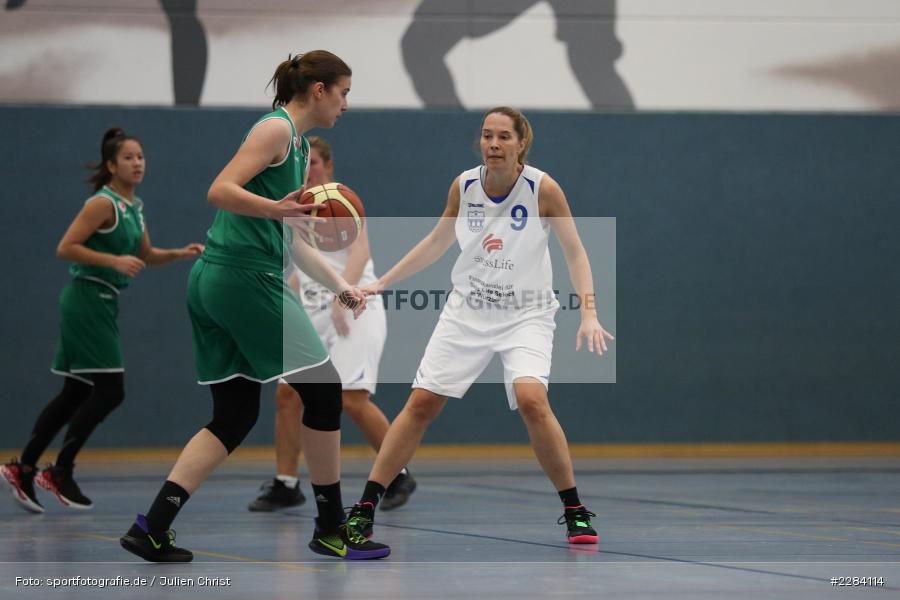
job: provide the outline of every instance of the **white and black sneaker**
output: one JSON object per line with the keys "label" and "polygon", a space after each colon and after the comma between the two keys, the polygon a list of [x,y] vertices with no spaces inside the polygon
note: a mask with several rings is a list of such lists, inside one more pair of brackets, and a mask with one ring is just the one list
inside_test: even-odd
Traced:
{"label": "white and black sneaker", "polygon": [[37,472],[34,467],[22,464],[18,459],[14,459],[0,467],[0,474],[17,504],[26,510],[33,513],[43,513],[44,509],[37,499],[34,487],[35,476]]}
{"label": "white and black sneaker", "polygon": [[385,493],[379,505],[382,511],[389,511],[400,507],[407,503],[411,495],[415,490],[417,486],[416,480],[412,476],[406,468],[401,473],[396,476],[386,489]]}
{"label": "white and black sneaker", "polygon": [[73,468],[49,466],[42,470],[35,480],[39,487],[54,494],[63,505],[77,510],[87,510],[93,507],[92,501],[82,493],[78,485],[73,478]]}
{"label": "white and black sneaker", "polygon": [[281,480],[276,477],[263,483],[260,488],[262,493],[252,502],[248,506],[248,510],[255,512],[269,512],[301,505],[305,502],[306,498],[300,489],[299,480],[295,486],[290,487]]}

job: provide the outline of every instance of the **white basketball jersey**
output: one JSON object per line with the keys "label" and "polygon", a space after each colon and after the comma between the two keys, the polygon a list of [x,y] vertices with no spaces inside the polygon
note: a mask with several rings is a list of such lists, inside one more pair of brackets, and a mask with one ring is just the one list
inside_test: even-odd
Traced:
{"label": "white basketball jersey", "polygon": [[[299,279],[301,300],[305,308],[309,310],[319,308],[327,308],[334,299],[334,294],[324,286],[313,279],[308,275],[304,273],[295,265],[294,267]],[[346,268],[349,255],[349,247],[332,252],[320,252],[325,261],[341,276]],[[377,279],[374,272],[374,265],[371,256],[364,266],[359,282],[355,285],[359,287],[372,283]]]}
{"label": "white basketball jersey", "polygon": [[[538,199],[540,186],[544,173],[526,164],[510,193],[503,198],[490,198],[483,189],[485,170],[483,165],[463,172],[459,177],[460,205],[455,229],[461,252],[452,271],[452,283],[459,300],[476,309],[515,309],[512,313],[519,314],[533,310],[556,310],[559,306],[552,287],[552,270],[548,246],[549,225],[540,218]],[[498,311],[485,310],[486,314]]]}

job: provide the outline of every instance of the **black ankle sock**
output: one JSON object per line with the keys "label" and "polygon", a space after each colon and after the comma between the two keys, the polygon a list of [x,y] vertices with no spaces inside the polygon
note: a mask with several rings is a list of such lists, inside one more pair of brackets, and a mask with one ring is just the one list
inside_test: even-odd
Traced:
{"label": "black ankle sock", "polygon": [[176,483],[166,480],[146,515],[148,525],[152,531],[163,531],[168,530],[180,510],[190,497],[189,493]]}
{"label": "black ankle sock", "polygon": [[312,488],[318,511],[319,524],[322,530],[327,531],[336,531],[344,519],[343,503],[342,502],[340,482],[335,483],[327,485],[322,485],[312,484]]}
{"label": "black ankle sock", "polygon": [[560,498],[565,508],[566,507],[574,507],[581,506],[581,502],[577,491],[577,487],[572,487],[572,488],[558,492]]}
{"label": "black ankle sock", "polygon": [[385,492],[386,488],[380,484],[369,479],[366,483],[360,502],[361,503],[368,503],[372,504],[374,509],[378,505]]}

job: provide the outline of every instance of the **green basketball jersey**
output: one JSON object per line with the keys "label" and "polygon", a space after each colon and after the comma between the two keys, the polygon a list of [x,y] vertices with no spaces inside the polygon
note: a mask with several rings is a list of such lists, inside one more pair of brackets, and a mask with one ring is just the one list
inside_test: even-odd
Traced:
{"label": "green basketball jersey", "polygon": [[[144,223],[142,211],[143,203],[137,196],[132,202],[119,195],[107,186],[104,186],[88,200],[98,197],[106,198],[114,205],[115,223],[107,229],[99,229],[92,234],[83,245],[98,252],[116,255],[139,255],[144,235]],[[75,263],[70,268],[70,272],[73,277],[98,281],[122,290],[129,285],[131,278],[112,268]]]}
{"label": "green basketball jersey", "polygon": [[[208,239],[203,258],[209,262],[266,272],[281,272],[290,264],[291,229],[280,221],[241,215],[219,209],[208,233]],[[270,165],[242,187],[247,190],[262,197],[277,201],[303,185],[308,166],[309,144],[305,138],[298,134],[287,111],[282,107],[261,117],[244,137],[244,141],[256,126],[269,119],[283,119],[289,123],[293,135],[285,157],[280,163]]]}

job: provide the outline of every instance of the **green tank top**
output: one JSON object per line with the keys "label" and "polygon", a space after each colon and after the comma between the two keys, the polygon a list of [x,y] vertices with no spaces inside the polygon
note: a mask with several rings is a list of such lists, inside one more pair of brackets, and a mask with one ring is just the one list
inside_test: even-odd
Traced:
{"label": "green tank top", "polygon": [[[210,262],[265,272],[282,272],[290,265],[290,248],[292,240],[292,230],[281,221],[240,215],[224,210],[219,210],[210,229],[203,258]],[[242,187],[247,190],[262,197],[277,201],[303,185],[308,167],[309,143],[303,136],[298,134],[290,117],[284,107],[262,116],[245,135],[242,143],[258,124],[270,119],[282,119],[288,122],[293,134],[286,155],[280,163],[270,165]]]}
{"label": "green tank top", "polygon": [[[116,222],[109,228],[96,230],[83,244],[87,247],[98,252],[116,255],[139,255],[144,235],[143,202],[136,196],[132,202],[117,194],[109,186],[104,186],[87,201],[97,197],[105,198],[113,204]],[[76,263],[70,267],[70,273],[73,277],[101,282],[118,289],[124,289],[130,284],[131,278],[112,268]]]}

